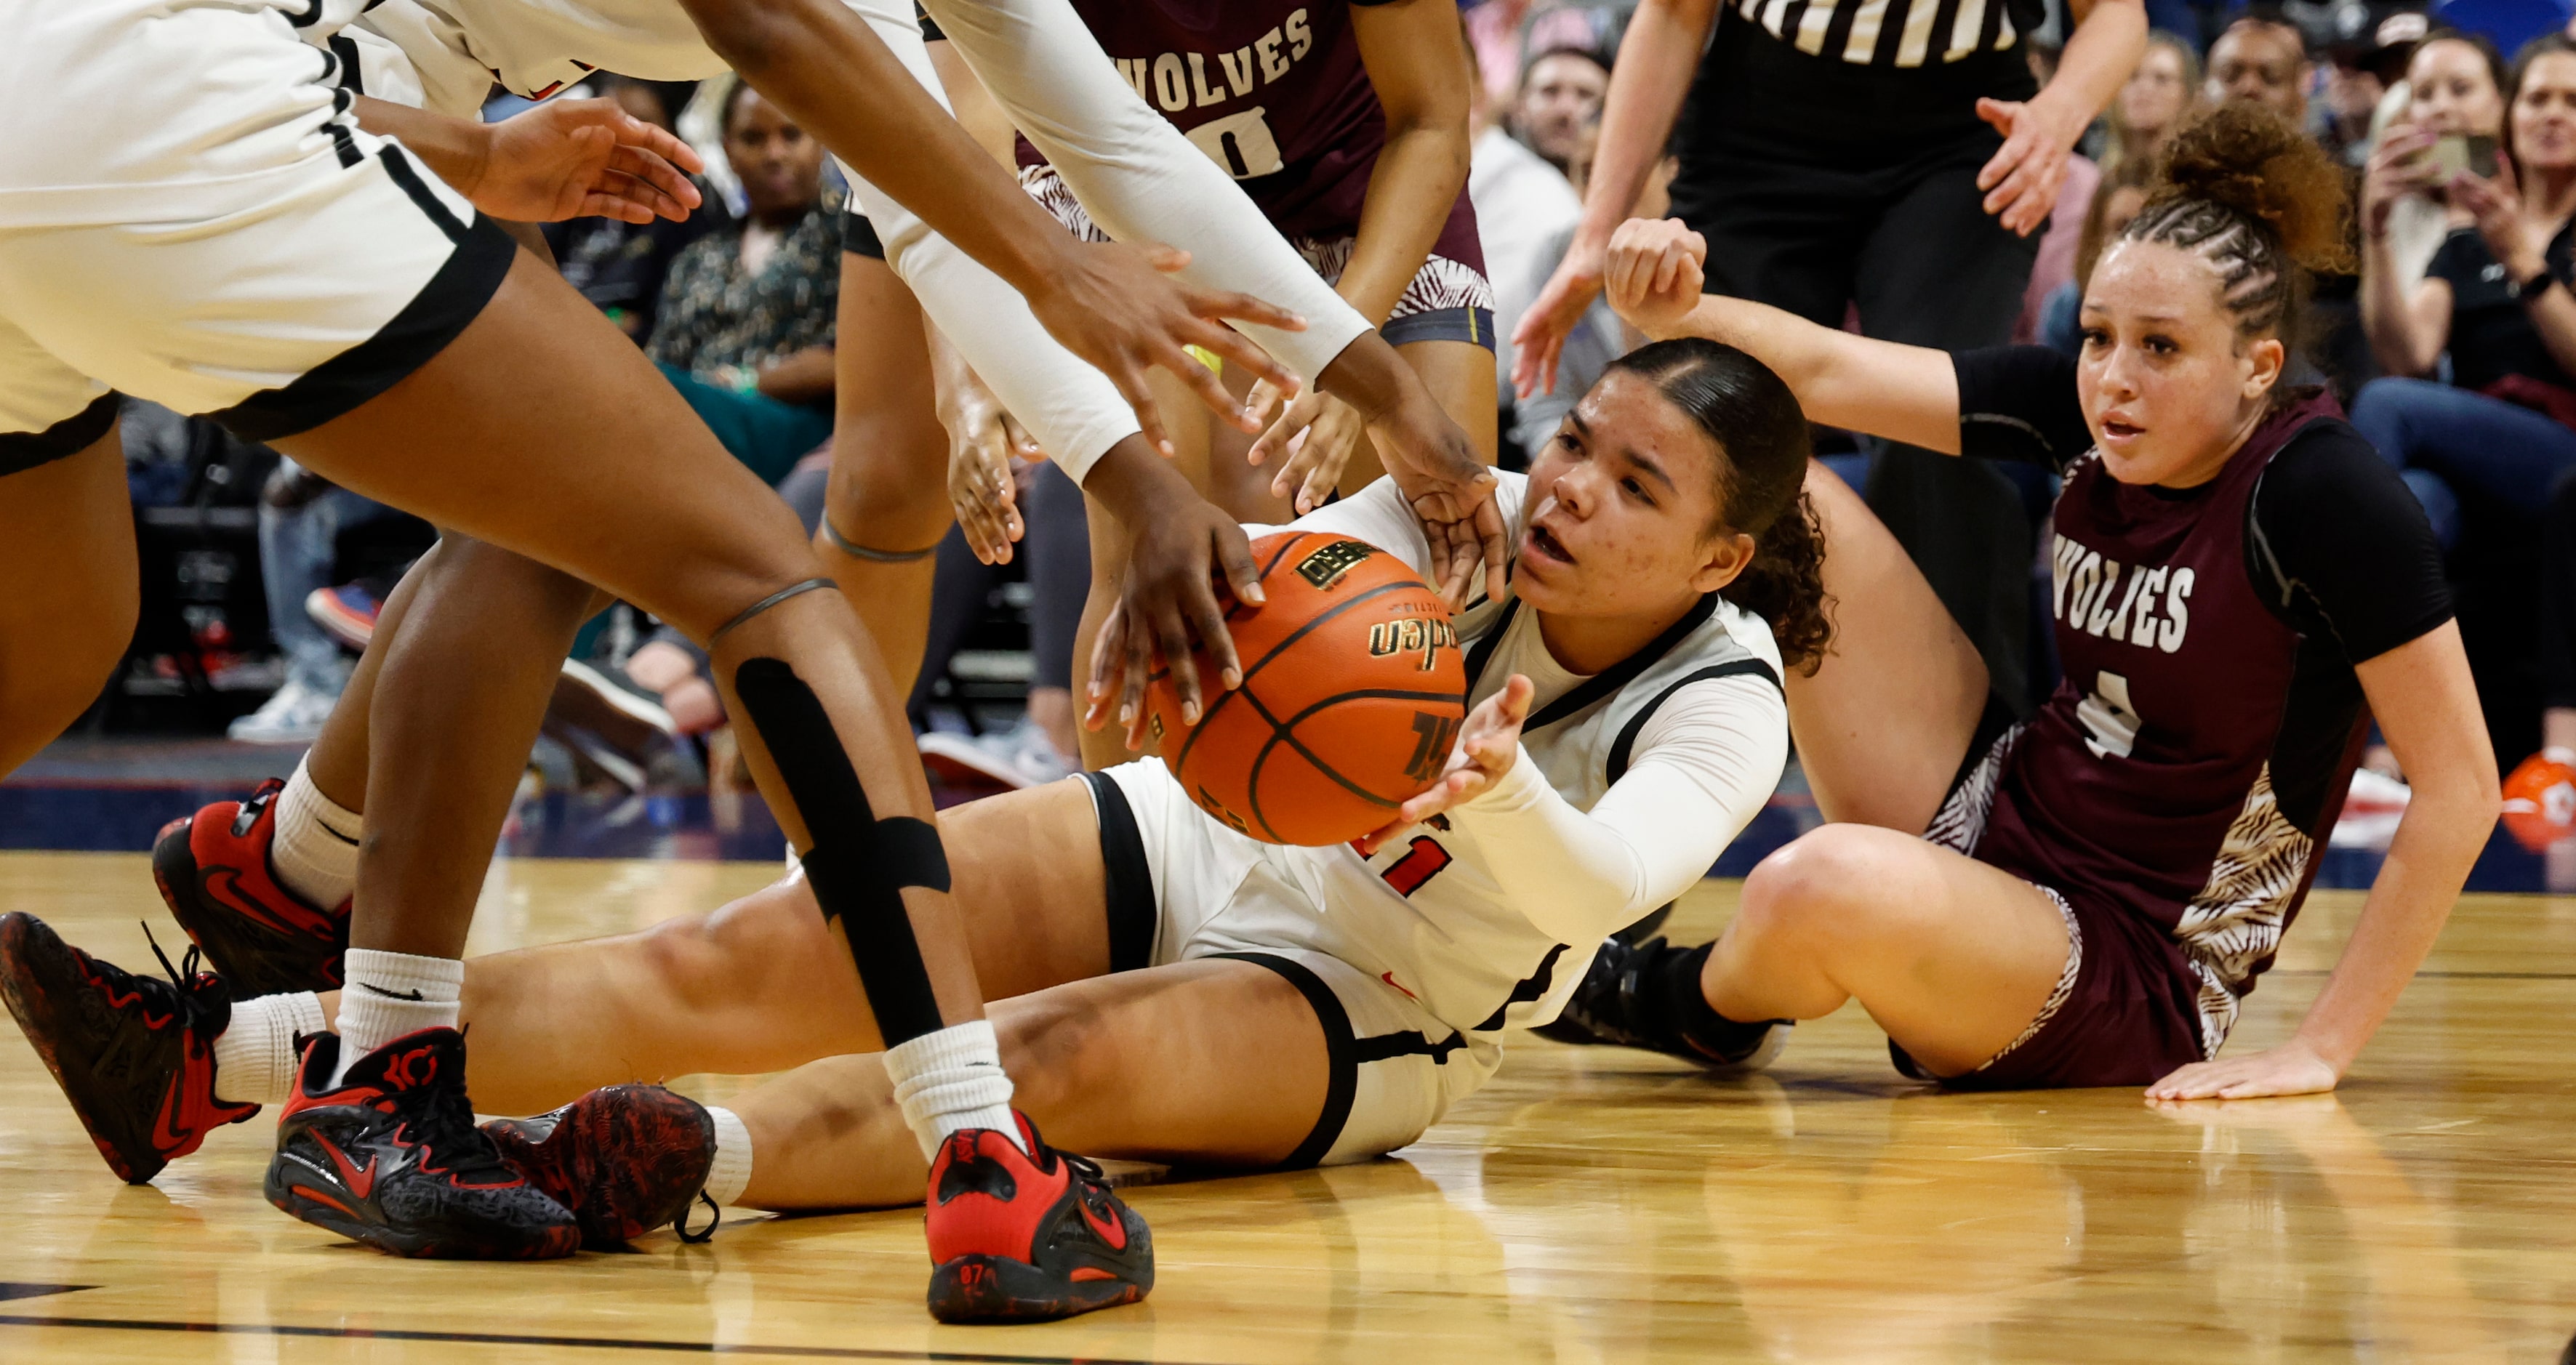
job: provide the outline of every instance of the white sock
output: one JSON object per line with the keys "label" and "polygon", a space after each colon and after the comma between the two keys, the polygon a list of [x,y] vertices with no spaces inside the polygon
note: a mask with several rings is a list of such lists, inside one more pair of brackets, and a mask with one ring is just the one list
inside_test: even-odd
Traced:
{"label": "white sock", "polygon": [[346,954],[346,981],[339,1013],[340,1055],[332,1083],[339,1084],[355,1061],[397,1039],[429,1028],[455,1028],[459,1022],[464,963],[458,959],[427,957],[353,948]]}
{"label": "white sock", "polygon": [[235,1002],[226,1029],[213,1041],[212,1052],[216,1069],[214,1085],[217,1097],[235,1103],[281,1103],[291,1098],[298,1065],[297,1038],[329,1031],[316,994],[299,992]]}
{"label": "white sock", "polygon": [[752,1173],[753,1152],[747,1128],[735,1113],[727,1109],[709,1106],[707,1110],[715,1126],[715,1148],[709,1173],[704,1186],[704,1194],[720,1206],[730,1206],[741,1196]]}
{"label": "white sock", "polygon": [[991,1129],[1021,1143],[1018,1126],[1009,1107],[1014,1087],[1000,1065],[997,1038],[989,1021],[978,1020],[917,1037],[884,1053],[884,1064],[895,1085],[895,1097],[926,1158],[934,1157],[941,1142],[951,1133],[966,1129]]}
{"label": "white sock", "polygon": [[309,775],[308,764],[301,761],[276,800],[275,830],[269,857],[278,880],[313,906],[333,911],[349,900],[356,878],[363,815],[340,807],[317,789]]}

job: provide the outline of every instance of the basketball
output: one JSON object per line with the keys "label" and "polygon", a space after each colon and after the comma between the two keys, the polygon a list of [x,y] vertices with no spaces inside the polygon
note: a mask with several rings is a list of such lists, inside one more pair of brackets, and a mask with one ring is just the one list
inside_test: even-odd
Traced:
{"label": "basketball", "polygon": [[1181,723],[1179,694],[1160,669],[1150,682],[1148,728],[1171,772],[1204,810],[1237,831],[1269,843],[1314,846],[1349,842],[1387,824],[1400,804],[1430,787],[1444,766],[1464,716],[1465,675],[1452,614],[1436,592],[1393,555],[1349,537],[1307,532],[1271,534],[1252,543],[1267,601],[1257,608],[1235,603],[1226,616],[1245,676],[1239,690],[1217,689],[1218,668],[1202,650],[1196,657],[1206,711],[1195,728]]}

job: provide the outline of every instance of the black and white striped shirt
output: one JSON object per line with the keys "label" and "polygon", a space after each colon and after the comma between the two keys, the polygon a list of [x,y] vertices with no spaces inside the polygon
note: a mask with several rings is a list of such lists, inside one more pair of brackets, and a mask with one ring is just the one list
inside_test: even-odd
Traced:
{"label": "black and white striped shirt", "polygon": [[1741,17],[1805,54],[1866,66],[1912,68],[1958,62],[1980,52],[2008,51],[2039,16],[2032,14],[2015,15],[2011,0],[1741,0],[1733,6]]}

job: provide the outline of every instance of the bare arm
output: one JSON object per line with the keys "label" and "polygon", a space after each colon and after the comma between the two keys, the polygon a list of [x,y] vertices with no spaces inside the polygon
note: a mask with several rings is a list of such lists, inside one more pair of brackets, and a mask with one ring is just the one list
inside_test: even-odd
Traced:
{"label": "bare arm", "polygon": [[2413,794],[2354,929],[2330,978],[2289,1042],[2263,1052],[2183,1067],[2147,1091],[2151,1099],[2246,1098],[2332,1089],[2381,1024],[2426,957],[2498,817],[2499,793],[2494,757],[2455,621],[2357,666],[2360,682],[2384,734],[2408,774]]}
{"label": "bare arm", "polygon": [[555,101],[497,123],[483,124],[376,98],[358,96],[354,111],[363,130],[397,140],[480,210],[494,218],[522,222],[556,221],[577,216],[606,216],[633,223],[686,218],[701,198],[685,173],[701,169],[700,158],[675,136],[627,115],[609,100]]}
{"label": "bare arm", "polygon": [[1696,335],[1732,345],[1762,361],[1788,384],[1810,420],[1954,455],[1960,451],[1960,404],[1954,363],[1945,351],[1881,341],[1818,325],[1779,309],[1739,299],[1701,293],[1705,240],[1675,220],[1626,222],[1611,241],[1605,281],[1613,308],[1653,340]]}
{"label": "bare arm", "polygon": [[1606,96],[1596,154],[1585,191],[1583,215],[1565,257],[1515,329],[1513,385],[1524,395],[1552,389],[1561,346],[1600,290],[1605,257],[1613,233],[1632,210],[1664,148],[1685,97],[1716,12],[1715,0],[1641,0],[1623,36]]}
{"label": "bare arm", "polygon": [[1426,260],[1465,183],[1470,161],[1469,113],[1471,72],[1463,45],[1456,41],[1459,24],[1455,0],[1399,0],[1386,4],[1351,7],[1351,15],[1361,59],[1386,117],[1387,137],[1371,175],[1351,260],[1336,289],[1374,324],[1382,324]]}
{"label": "bare arm", "polygon": [[2389,373],[2405,376],[2430,375],[2447,341],[2453,294],[2447,281],[2429,278],[2414,282],[2404,279],[2387,229],[2396,202],[2409,193],[2420,193],[2431,185],[2431,135],[2410,127],[2390,128],[2370,157],[2361,186],[2359,211],[2363,238],[2360,313],[2375,361]]}

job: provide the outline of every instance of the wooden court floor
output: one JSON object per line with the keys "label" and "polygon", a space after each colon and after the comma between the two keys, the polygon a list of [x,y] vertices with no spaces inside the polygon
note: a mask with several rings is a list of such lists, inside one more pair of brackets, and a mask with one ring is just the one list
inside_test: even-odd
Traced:
{"label": "wooden court floor", "polygon": [[[704,1248],[657,1234],[635,1252],[537,1266],[398,1262],[291,1222],[259,1198],[267,1123],[230,1127],[146,1189],[110,1177],[14,1029],[0,1046],[0,1361],[611,1361],[697,1353],[833,1360],[1335,1362],[1750,1360],[1974,1361],[2556,1361],[2576,1324],[2576,899],[2485,896],[2464,900],[2431,965],[2339,1096],[2154,1111],[2128,1091],[1946,1097],[1902,1082],[1887,1065],[1881,1035],[1855,1010],[1802,1028],[1780,1066],[1752,1080],[1716,1083],[1657,1056],[1520,1041],[1498,1079],[1398,1159],[1330,1171],[1130,1187],[1158,1235],[1162,1283],[1148,1304],[1043,1328],[943,1329],[919,1306],[926,1266],[915,1212],[732,1221]],[[477,932],[477,950],[624,929],[757,886],[770,869],[746,864],[522,861],[495,867]],[[28,909],[126,965],[148,962],[138,918],[173,942],[141,855],[0,855],[0,909]],[[2319,893],[2251,1007],[2236,1046],[2281,1038],[2316,989],[2359,903],[2357,893]],[[1684,932],[1714,932],[1735,889],[1712,881],[1685,905]],[[740,1082],[695,1078],[685,1088],[720,1097]]]}

